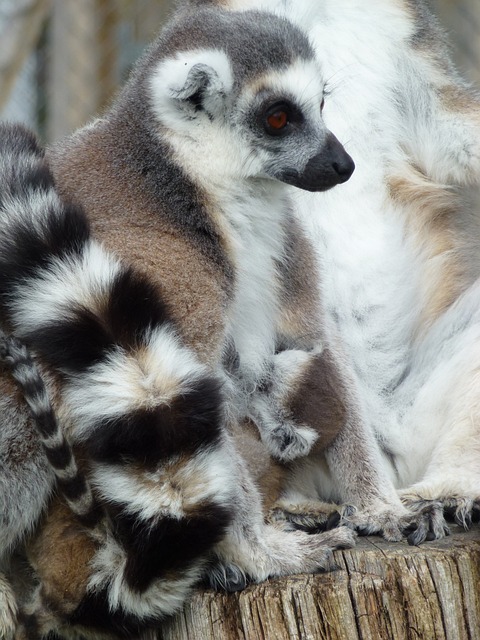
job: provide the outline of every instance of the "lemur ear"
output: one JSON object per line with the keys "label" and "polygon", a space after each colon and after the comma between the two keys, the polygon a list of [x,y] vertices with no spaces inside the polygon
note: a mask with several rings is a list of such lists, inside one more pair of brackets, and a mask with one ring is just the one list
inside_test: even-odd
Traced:
{"label": "lemur ear", "polygon": [[223,112],[226,99],[232,88],[233,80],[230,64],[224,52],[216,50],[205,50],[201,51],[186,52],[162,62],[159,66],[151,81],[151,85],[154,110],[165,124],[173,124],[171,118],[181,119],[186,117],[190,121],[202,112],[206,113],[210,118],[215,118]]}

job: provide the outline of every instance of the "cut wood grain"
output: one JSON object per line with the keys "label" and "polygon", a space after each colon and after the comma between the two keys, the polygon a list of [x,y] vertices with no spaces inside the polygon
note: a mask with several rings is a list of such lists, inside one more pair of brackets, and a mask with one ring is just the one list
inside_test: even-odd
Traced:
{"label": "cut wood grain", "polygon": [[235,594],[220,594],[209,591],[198,591],[182,612],[161,630],[162,640],[448,640],[480,640],[480,529],[478,525],[469,533],[452,526],[453,535],[443,540],[424,544],[420,547],[411,547],[405,542],[392,544],[375,537],[362,538],[355,549],[335,553],[339,570],[326,574],[293,576],[288,578],[271,580]]}

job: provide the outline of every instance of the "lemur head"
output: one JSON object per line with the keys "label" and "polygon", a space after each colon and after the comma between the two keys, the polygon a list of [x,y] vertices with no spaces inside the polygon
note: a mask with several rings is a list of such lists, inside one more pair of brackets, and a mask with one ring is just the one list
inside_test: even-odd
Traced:
{"label": "lemur head", "polygon": [[149,105],[148,121],[151,128],[168,141],[192,173],[205,178],[209,174],[219,180],[265,179],[283,182],[310,191],[323,191],[348,180],[354,169],[354,163],[333,134],[327,130],[323,122],[324,82],[308,39],[299,29],[285,19],[275,15],[251,11],[231,12],[216,8],[204,8],[183,11],[164,31],[138,69],[134,80],[144,102]]}

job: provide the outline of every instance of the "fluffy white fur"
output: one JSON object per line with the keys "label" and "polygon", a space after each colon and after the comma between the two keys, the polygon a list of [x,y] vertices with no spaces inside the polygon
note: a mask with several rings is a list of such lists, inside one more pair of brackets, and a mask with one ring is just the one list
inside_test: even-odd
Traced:
{"label": "fluffy white fur", "polygon": [[160,121],[170,128],[176,129],[180,128],[186,135],[190,134],[195,122],[190,116],[191,114],[185,109],[184,100],[189,97],[189,92],[195,93],[197,77],[202,75],[208,78],[208,87],[202,98],[206,101],[206,107],[209,112],[215,114],[221,110],[223,105],[220,96],[228,95],[231,91],[233,84],[233,75],[227,55],[222,50],[199,50],[181,52],[174,57],[163,61],[159,64],[150,81],[152,109]]}
{"label": "fluffy white fur", "polygon": [[[207,368],[199,363],[193,352],[183,346],[172,328],[166,325],[152,331],[145,340],[146,344],[131,354],[118,347],[103,361],[91,367],[83,376],[73,379],[65,391],[71,419],[75,425],[74,439],[82,440],[91,435],[92,423],[102,419],[113,419],[127,413],[141,408],[150,409],[156,406],[167,405],[179,394],[187,393],[195,383],[208,373]],[[96,397],[96,402],[91,401],[92,396]]]}
{"label": "fluffy white fur", "polygon": [[104,299],[121,267],[120,263],[113,255],[109,254],[95,241],[90,241],[80,256],[60,259],[53,258],[48,268],[42,271],[37,278],[32,278],[27,282],[22,282],[17,291],[12,309],[14,319],[23,332],[34,330],[43,325],[48,325],[51,320],[52,308],[56,308],[59,315],[69,319],[72,315],[71,307],[80,305],[88,308],[97,309]]}

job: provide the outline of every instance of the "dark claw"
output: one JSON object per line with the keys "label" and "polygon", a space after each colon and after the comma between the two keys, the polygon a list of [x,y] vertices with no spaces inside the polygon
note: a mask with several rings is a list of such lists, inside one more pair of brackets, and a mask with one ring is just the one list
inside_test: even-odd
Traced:
{"label": "dark claw", "polygon": [[411,546],[419,546],[424,539],[422,535],[418,532],[418,529],[417,529],[407,537],[408,544]]}
{"label": "dark claw", "polygon": [[469,530],[471,528],[472,522],[472,515],[473,514],[469,513],[464,514],[463,518],[461,517],[460,516],[458,512],[455,515],[455,521],[457,525],[462,526],[465,530]]}
{"label": "dark claw", "polygon": [[228,565],[217,565],[209,570],[207,577],[207,582],[210,587],[211,588],[217,591],[236,592],[245,589],[249,582],[247,577],[243,571],[233,564]]}
{"label": "dark claw", "polygon": [[417,524],[413,524],[413,523],[407,526],[402,529],[402,532],[404,536],[407,536],[412,533],[417,529]]}
{"label": "dark claw", "polygon": [[456,520],[456,511],[454,507],[445,507],[444,512],[445,518],[449,520],[449,521],[453,521]]}
{"label": "dark claw", "polygon": [[341,520],[341,516],[339,512],[333,512],[328,518],[325,526],[324,531],[332,529],[338,527],[339,524]]}
{"label": "dark claw", "polygon": [[475,503],[473,508],[472,515],[472,523],[476,524],[480,522],[480,504]]}

